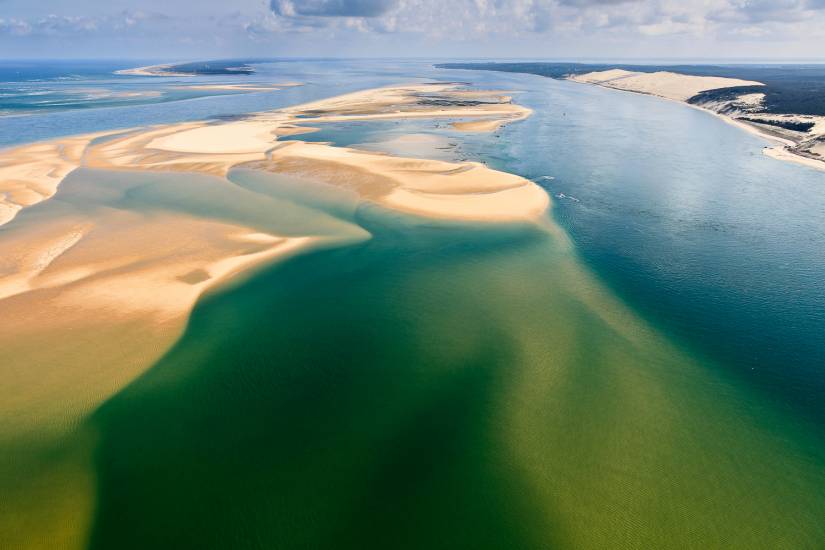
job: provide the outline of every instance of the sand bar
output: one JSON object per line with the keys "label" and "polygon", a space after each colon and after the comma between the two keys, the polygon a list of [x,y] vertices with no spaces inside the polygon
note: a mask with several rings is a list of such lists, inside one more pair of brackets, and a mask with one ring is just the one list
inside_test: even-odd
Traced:
{"label": "sand bar", "polygon": [[[225,122],[190,123],[139,131],[89,148],[86,158],[87,166],[106,169],[189,171],[224,175],[235,166],[305,177],[358,192],[363,199],[393,209],[425,216],[480,221],[523,220],[538,217],[550,204],[545,192],[533,183],[516,176],[495,171],[477,163],[453,163],[424,159],[412,159],[322,144],[296,141],[278,142],[278,135],[291,135],[301,130],[297,125],[318,125],[343,121],[415,118],[443,118],[476,119],[479,124],[473,131],[491,131],[529,116],[530,110],[513,104],[509,98],[495,91],[493,100],[479,102],[483,92],[471,91],[469,101],[456,84],[423,84],[372,89]],[[428,190],[419,189],[422,181],[430,182]],[[438,192],[424,200],[421,192]]]}
{"label": "sand bar", "polygon": [[80,165],[86,148],[94,139],[114,132],[99,133],[70,137],[47,142],[37,143],[0,151],[0,226],[12,220],[21,209],[34,205],[53,196],[63,178]]}
{"label": "sand bar", "polygon": [[192,73],[168,71],[174,65],[168,64],[160,64],[158,65],[153,65],[128,69],[123,69],[114,71],[114,74],[128,76],[197,76],[196,74]]}
{"label": "sand bar", "polygon": [[[538,221],[549,206],[549,196],[532,182],[476,163],[401,157],[379,152],[297,141],[279,141],[279,137],[310,131],[312,127],[342,120],[421,118],[496,121],[495,127],[525,118],[530,112],[498,92],[465,91],[455,84],[419,84],[370,90],[229,121],[191,122],[67,138],[0,151],[0,187],[5,225],[0,228],[0,348],[6,356],[0,402],[0,440],[48,426],[59,432],[140,374],[175,342],[199,296],[259,267],[320,246],[341,246],[370,237],[362,227],[309,206],[300,206],[260,189],[242,187],[227,177],[233,169],[242,168],[324,184],[327,198],[337,193],[356,204],[370,203],[402,213],[449,220],[491,223]],[[91,349],[99,360],[91,368],[87,360]],[[46,200],[58,192],[62,200]]]}

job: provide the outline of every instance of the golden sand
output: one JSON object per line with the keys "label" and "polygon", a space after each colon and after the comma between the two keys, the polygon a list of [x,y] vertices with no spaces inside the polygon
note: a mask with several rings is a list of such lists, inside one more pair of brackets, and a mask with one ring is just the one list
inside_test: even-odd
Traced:
{"label": "golden sand", "polygon": [[57,140],[18,147],[0,152],[0,225],[7,223],[23,208],[36,204],[53,196],[63,178],[80,165],[86,148],[94,138],[108,134],[101,133],[62,138]]}
{"label": "golden sand", "polygon": [[316,125],[347,120],[366,120],[400,118],[478,118],[472,131],[492,131],[507,123],[525,118],[531,111],[511,103],[510,97],[494,93],[492,100],[478,102],[477,98],[490,98],[490,92],[469,92],[472,101],[467,101],[454,84],[432,84],[372,89],[226,122],[189,123],[135,132],[89,148],[86,158],[88,167],[109,169],[187,171],[224,175],[235,166],[301,176],[355,191],[363,198],[389,208],[419,215],[484,222],[531,219],[541,214],[549,204],[548,196],[535,184],[519,177],[495,171],[477,163],[451,163],[435,160],[405,158],[318,143],[278,142],[278,136],[306,132],[296,124]]}
{"label": "golden sand", "polygon": [[665,71],[649,72],[636,72],[619,69],[612,69],[571,76],[570,79],[579,82],[595,84],[606,87],[654,95],[680,101],[685,101],[703,91],[742,86],[762,86],[763,83],[732,78],[688,75]]}
{"label": "golden sand", "polygon": [[[24,212],[0,231],[0,344],[4,384],[0,388],[0,439],[48,425],[59,432],[138,375],[161,356],[178,337],[195,302],[205,292],[258,265],[267,264],[313,247],[341,245],[370,236],[363,230],[339,219],[340,236],[295,229],[284,234],[269,229],[264,222],[281,208],[265,196],[244,189],[224,178],[235,167],[301,177],[325,185],[331,194],[338,192],[400,212],[437,218],[479,222],[536,221],[549,206],[549,196],[532,182],[473,163],[399,157],[383,153],[297,141],[278,142],[278,136],[298,134],[332,121],[416,117],[474,119],[489,128],[522,119],[530,113],[499,92],[462,91],[454,84],[429,84],[368,90],[230,121],[185,123],[60,139],[0,152],[1,224]],[[76,168],[117,172],[190,172],[211,176],[200,183],[167,177],[158,189],[183,202],[198,200],[209,206],[201,213],[161,202],[159,208],[132,206],[122,198],[141,190],[144,180],[126,177],[92,185],[78,175],[59,201],[46,201],[36,212],[24,210],[54,195],[63,179]]]}
{"label": "golden sand", "polygon": [[[0,378],[0,443],[12,468],[0,468],[0,482],[19,515],[0,517],[0,532],[26,534],[10,539],[17,548],[84,548],[94,505],[94,479],[90,476],[94,434],[85,434],[69,449],[63,444],[87,415],[159,360],[180,336],[198,298],[259,267],[317,247],[341,246],[370,237],[361,227],[318,210],[237,185],[225,176],[235,167],[296,176],[325,187],[325,199],[337,193],[353,202],[369,202],[400,212],[447,219],[493,222],[537,220],[548,206],[549,197],[532,182],[473,163],[407,158],[319,143],[279,142],[277,138],[309,132],[325,123],[348,120],[431,118],[479,121],[478,130],[491,130],[530,114],[499,92],[465,92],[450,84],[385,87],[229,121],[183,123],[61,139],[0,151]],[[44,463],[31,464],[31,440],[43,448]],[[438,144],[419,140],[423,152]],[[153,68],[128,74],[158,74]],[[184,177],[166,177],[163,173],[190,173]]]}
{"label": "golden sand", "polygon": [[[780,144],[763,148],[764,154],[774,159],[792,162],[825,171],[825,147],[821,144],[825,135],[825,117],[793,114],[775,114],[761,112],[765,97],[764,93],[747,93],[731,99],[719,100],[692,106],[711,113],[744,130]],[[635,72],[618,69],[613,69],[569,76],[569,79],[577,82],[593,84],[613,89],[652,95],[676,101],[685,102],[703,91],[744,86],[763,86],[763,83],[732,78],[688,75],[664,71],[652,72]],[[769,124],[762,124],[746,120],[741,116],[767,121],[814,123],[808,132],[800,132]]]}

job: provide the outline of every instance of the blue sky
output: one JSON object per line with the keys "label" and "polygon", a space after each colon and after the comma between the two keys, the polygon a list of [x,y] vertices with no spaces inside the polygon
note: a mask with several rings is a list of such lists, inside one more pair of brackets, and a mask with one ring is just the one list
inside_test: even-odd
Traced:
{"label": "blue sky", "polygon": [[590,58],[825,58],[825,0],[282,0],[0,0],[0,58],[52,57],[95,57],[193,59],[242,56],[350,56]]}

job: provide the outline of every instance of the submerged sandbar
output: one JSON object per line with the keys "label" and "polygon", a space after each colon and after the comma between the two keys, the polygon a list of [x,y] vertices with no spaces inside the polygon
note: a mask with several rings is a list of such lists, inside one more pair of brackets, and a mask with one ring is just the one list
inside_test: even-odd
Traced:
{"label": "submerged sandbar", "polygon": [[[2,417],[18,419],[12,424],[0,423],[0,438],[38,428],[58,414],[64,427],[94,407],[153,363],[178,337],[198,297],[250,269],[318,247],[345,246],[371,236],[351,218],[340,218],[311,205],[282,199],[276,185],[253,187],[240,185],[230,177],[233,170],[244,169],[305,182],[306,191],[347,202],[350,211],[365,203],[416,216],[475,223],[536,222],[549,206],[549,197],[541,188],[524,178],[490,169],[481,163],[409,158],[321,143],[279,141],[279,137],[311,132],[314,127],[338,121],[419,118],[492,121],[498,126],[523,119],[530,111],[499,92],[469,91],[452,82],[373,89],[228,121],[191,122],[65,138],[0,152],[0,224],[4,224],[0,239],[0,345],[14,352],[14,365],[25,365],[0,392]],[[91,349],[109,365],[90,374],[86,359]],[[68,176],[68,187],[60,193],[61,200],[48,201]]]}

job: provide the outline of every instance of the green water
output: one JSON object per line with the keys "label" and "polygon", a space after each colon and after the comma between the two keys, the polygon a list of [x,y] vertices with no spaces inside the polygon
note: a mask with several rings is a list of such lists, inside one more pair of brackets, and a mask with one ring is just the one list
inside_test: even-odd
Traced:
{"label": "green water", "polygon": [[[486,161],[496,168],[538,179],[555,197],[555,210],[541,227],[479,227],[411,219],[357,203],[356,198],[302,181],[238,170],[228,180],[179,174],[135,174],[76,171],[61,186],[57,196],[25,211],[0,231],[0,238],[46,223],[113,210],[140,216],[166,212],[223,221],[281,235],[342,236],[343,240],[243,278],[199,302],[183,337],[163,359],[111,398],[106,394],[79,411],[77,396],[55,398],[46,411],[0,419],[0,548],[56,548],[674,548],[817,549],[825,547],[825,449],[822,434],[822,212],[821,174],[760,156],[761,142],[700,113],[665,101],[526,76],[473,74],[473,82],[489,89],[519,89],[518,101],[535,109],[532,117],[493,135],[457,135],[428,122],[340,125],[302,137],[345,144],[372,143],[407,133],[436,132],[458,145],[446,153]],[[39,124],[20,117],[3,121],[11,142],[97,129],[246,112],[322,97],[346,79],[347,90],[409,80],[412,74],[455,80],[468,76],[419,66],[346,72],[347,62],[335,62],[314,74],[276,73],[311,84],[278,94],[246,95],[130,108],[44,115]],[[4,384],[15,384],[15,370],[31,366],[0,349]],[[100,356],[89,353],[90,373],[99,367]],[[316,71],[304,62],[295,71]]]}
{"label": "green water", "polygon": [[[282,193],[368,230],[373,238],[357,244],[307,254],[260,272],[242,285],[212,294],[197,305],[183,338],[156,366],[96,411],[80,432],[94,434],[95,511],[89,546],[100,548],[818,548],[825,539],[825,456],[821,442],[804,424],[780,415],[747,390],[716,373],[722,370],[674,346],[604,289],[581,264],[564,236],[548,219],[545,227],[470,227],[412,220],[366,206],[354,210],[313,202],[288,187]],[[241,173],[234,181],[273,194],[279,186]]]}

